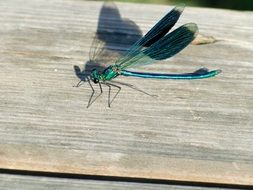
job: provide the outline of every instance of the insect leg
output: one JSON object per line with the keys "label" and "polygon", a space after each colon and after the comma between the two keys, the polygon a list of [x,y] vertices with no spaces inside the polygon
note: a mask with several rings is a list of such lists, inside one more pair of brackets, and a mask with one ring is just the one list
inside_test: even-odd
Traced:
{"label": "insect leg", "polygon": [[100,96],[103,92],[102,87],[100,81],[99,83],[100,91],[101,91]]}
{"label": "insect leg", "polygon": [[80,87],[81,86],[81,82],[83,82],[83,80],[80,80],[77,84],[77,85],[72,86],[75,87]]}
{"label": "insect leg", "polygon": [[88,103],[87,108],[93,104],[96,100],[99,96],[100,97],[103,92],[102,87],[99,81],[100,93],[93,101],[92,98],[94,95],[95,91],[92,85],[91,84],[90,80],[88,78],[88,82],[92,90],[92,94],[91,95]]}
{"label": "insect leg", "polygon": [[88,82],[92,90],[92,93],[88,102],[87,109],[94,101],[91,102],[91,100],[95,92],[95,91],[92,85],[91,84],[90,80],[88,78]]}
{"label": "insect leg", "polygon": [[[114,100],[117,96],[121,90],[121,87],[114,84],[113,84],[106,82],[107,83],[102,83],[108,86],[109,87],[108,98],[108,107],[111,107],[111,105]],[[119,89],[118,90],[117,92],[112,99],[111,101],[111,86],[113,86]]]}
{"label": "insect leg", "polygon": [[149,96],[154,97],[158,97],[158,95],[151,94],[141,89],[140,89],[137,87],[131,84],[120,82],[116,81],[118,82],[114,81],[111,81],[111,82],[123,85],[128,87],[132,89],[140,92]]}

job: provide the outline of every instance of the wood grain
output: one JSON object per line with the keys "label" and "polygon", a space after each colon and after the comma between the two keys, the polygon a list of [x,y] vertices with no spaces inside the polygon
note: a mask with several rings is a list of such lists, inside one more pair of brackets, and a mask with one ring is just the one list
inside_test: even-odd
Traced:
{"label": "wood grain", "polygon": [[94,35],[99,30],[103,46],[113,50],[100,57],[106,64],[129,47],[129,42],[147,31],[165,14],[173,7],[169,6],[117,3],[109,8],[101,2],[74,0],[53,0],[49,1],[37,0],[32,1],[11,0],[0,2],[0,147],[0,168],[101,175],[134,177],[191,181],[253,185],[253,79],[253,35],[253,13],[211,9],[186,8],[177,26],[191,21],[198,24],[201,34],[212,36],[219,41],[213,44],[197,46],[192,45],[170,60],[141,68],[144,71],[175,73],[192,72],[202,67],[213,69],[222,69],[223,73],[212,79],[189,81],[165,81],[118,77],[115,81],[131,84],[151,94],[158,94],[157,98],[151,97],[122,85],[122,90],[113,103],[111,109],[107,107],[108,88],[104,88],[104,94],[87,110],[86,105],[91,93],[90,87],[86,83],[79,88],[72,88],[79,80],[73,68],[75,65],[83,69],[88,61]]}

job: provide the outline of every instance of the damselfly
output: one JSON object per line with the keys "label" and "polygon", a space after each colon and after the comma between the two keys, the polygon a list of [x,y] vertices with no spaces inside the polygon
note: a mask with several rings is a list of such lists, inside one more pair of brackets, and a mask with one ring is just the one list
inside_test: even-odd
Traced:
{"label": "damselfly", "polygon": [[[91,101],[95,91],[91,84],[90,80],[96,84],[99,84],[101,95],[103,91],[101,84],[107,85],[109,88],[108,106],[110,107],[112,101],[117,95],[121,89],[121,87],[114,84],[107,82],[120,75],[124,76],[128,76],[144,78],[165,79],[201,79],[206,78],[213,77],[221,72],[221,70],[215,70],[209,71],[202,68],[200,72],[177,74],[166,74],[154,73],[136,72],[125,70],[129,68],[151,64],[157,61],[163,60],[173,56],[178,53],[191,43],[194,40],[198,33],[198,26],[194,23],[189,23],[184,25],[169,33],[170,29],[175,25],[184,9],[184,6],[177,6],[163,17],[147,34],[140,39],[128,50],[124,56],[120,58],[112,65],[106,68],[100,73],[97,69],[93,69],[91,73],[87,78],[89,84],[92,90],[92,93],[87,106],[88,107],[95,101]],[[118,91],[112,100],[110,100],[110,96],[111,86],[117,87]]]}

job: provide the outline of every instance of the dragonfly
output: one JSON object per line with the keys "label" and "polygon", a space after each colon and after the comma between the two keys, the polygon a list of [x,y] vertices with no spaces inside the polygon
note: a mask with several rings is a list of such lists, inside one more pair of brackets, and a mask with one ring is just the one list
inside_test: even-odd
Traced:
{"label": "dragonfly", "polygon": [[[100,89],[100,96],[103,92],[101,84],[105,85],[109,87],[108,102],[108,107],[110,107],[112,102],[116,97],[120,91],[121,87],[117,85],[111,83],[112,79],[113,79],[119,76],[133,77],[157,79],[184,79],[186,80],[201,79],[213,77],[221,73],[220,69],[216,70],[200,69],[199,72],[176,74],[158,73],[138,72],[126,70],[127,69],[151,64],[171,57],[175,55],[185,48],[195,39],[198,34],[198,26],[194,23],[188,23],[181,26],[171,32],[169,32],[172,28],[177,22],[180,16],[184,9],[184,5],[177,6],[169,12],[142,37],[135,44],[131,46],[129,50],[113,64],[107,67],[101,72],[96,69],[97,68],[93,69],[88,77],[88,82],[91,88],[92,92],[88,103],[87,108],[93,103],[92,98],[95,92],[95,91],[91,83],[91,80],[94,84],[98,84]],[[114,97],[110,101],[111,86],[118,88],[118,90]]]}

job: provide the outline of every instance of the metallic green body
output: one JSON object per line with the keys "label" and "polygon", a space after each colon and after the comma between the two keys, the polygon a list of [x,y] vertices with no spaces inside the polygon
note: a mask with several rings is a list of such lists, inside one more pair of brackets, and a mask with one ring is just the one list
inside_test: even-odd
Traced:
{"label": "metallic green body", "polygon": [[119,70],[118,72],[117,66],[110,66],[104,70],[99,76],[99,79],[104,81],[108,81],[118,76],[119,74]]}
{"label": "metallic green body", "polygon": [[101,73],[97,73],[99,72],[95,69],[92,71],[90,77],[91,75],[91,80],[95,82],[96,83],[98,83],[100,81],[109,81],[114,78],[118,76],[119,74],[119,70],[117,66],[115,65],[113,65],[108,67]]}

